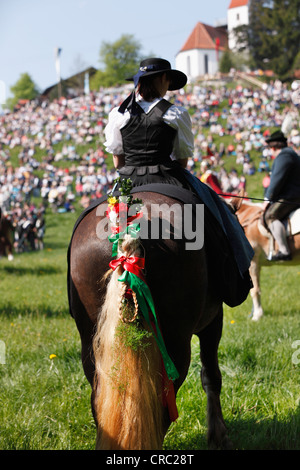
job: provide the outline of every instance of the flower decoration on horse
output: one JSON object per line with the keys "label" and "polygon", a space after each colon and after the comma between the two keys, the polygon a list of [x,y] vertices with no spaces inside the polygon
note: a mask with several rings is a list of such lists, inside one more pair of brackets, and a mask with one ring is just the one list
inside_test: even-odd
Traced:
{"label": "flower decoration on horse", "polygon": [[152,296],[144,275],[145,259],[142,245],[139,241],[140,224],[140,220],[143,216],[142,208],[143,204],[141,199],[134,199],[131,193],[132,185],[132,181],[128,179],[121,180],[119,177],[114,183],[119,183],[120,188],[119,191],[121,195],[117,197],[112,194],[108,196],[108,208],[106,214],[110,221],[111,225],[111,233],[108,238],[112,245],[112,256],[117,257],[108,264],[113,271],[119,269],[121,274],[117,281],[123,282],[119,307],[121,319],[125,323],[132,323],[136,321],[138,324],[145,320],[150,330],[154,336],[161,353],[163,361],[168,378],[172,381],[178,377],[178,373],[174,365],[167,352],[156,315],[154,303]]}
{"label": "flower decoration on horse", "polygon": [[[120,190],[121,196],[117,197],[112,195],[108,195],[108,207],[106,214],[110,222],[111,234],[108,241],[112,242],[112,257],[119,255],[117,259],[111,261],[110,266],[114,271],[119,265],[126,271],[130,272],[138,276],[144,280],[142,270],[144,267],[144,258],[136,256],[124,256],[122,248],[123,243],[127,238],[132,239],[137,239],[140,231],[140,224],[136,221],[144,215],[141,210],[142,206],[142,200],[137,198],[135,200],[131,194],[132,184],[130,179],[121,180],[117,178],[114,183],[120,183]],[[135,292],[124,281],[120,304],[120,315],[122,320],[127,323],[135,321],[138,317],[138,305]],[[137,249],[137,243],[133,246]]]}
{"label": "flower decoration on horse", "polygon": [[138,233],[140,230],[140,226],[137,222],[143,215],[141,210],[142,206],[142,199],[134,199],[130,192],[132,188],[132,183],[130,179],[120,181],[120,177],[114,181],[121,184],[120,189],[121,196],[117,197],[112,195],[108,196],[108,207],[106,214],[110,221],[112,234],[109,237],[109,241],[113,243],[112,256],[117,255],[120,250],[126,235],[130,235],[134,239],[138,238]]}

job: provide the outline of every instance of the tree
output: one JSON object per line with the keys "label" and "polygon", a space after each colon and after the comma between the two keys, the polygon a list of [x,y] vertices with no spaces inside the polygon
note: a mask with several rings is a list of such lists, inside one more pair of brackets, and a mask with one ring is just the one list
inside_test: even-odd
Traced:
{"label": "tree", "polygon": [[295,72],[300,70],[300,51],[299,51],[295,58],[294,62],[293,63],[292,72],[295,73]]}
{"label": "tree", "polygon": [[21,100],[26,99],[31,100],[35,98],[39,93],[38,89],[36,85],[33,81],[28,73],[23,73],[18,80],[10,89],[14,96],[7,100],[7,106],[12,110],[16,104]]}
{"label": "tree", "polygon": [[273,0],[273,8],[265,9],[265,15],[266,21],[270,21],[270,27],[271,33],[265,40],[265,51],[270,61],[270,65],[273,71],[281,78],[285,78],[290,71],[299,50],[300,40],[300,0]]}
{"label": "tree", "polygon": [[100,49],[100,60],[104,65],[104,70],[98,70],[94,77],[91,80],[90,85],[91,89],[99,89],[100,86],[106,87],[118,85],[126,82],[126,77],[132,76],[136,71],[138,65],[141,59],[140,51],[141,49],[141,44],[135,40],[133,35],[123,34],[118,40],[113,43],[103,42]]}
{"label": "tree", "polygon": [[228,73],[231,69],[233,66],[232,54],[227,48],[222,55],[219,65],[219,71],[222,73]]}

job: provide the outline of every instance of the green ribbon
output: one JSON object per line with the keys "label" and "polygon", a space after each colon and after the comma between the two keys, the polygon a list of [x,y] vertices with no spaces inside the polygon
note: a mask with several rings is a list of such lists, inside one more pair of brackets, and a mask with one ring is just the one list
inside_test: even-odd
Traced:
{"label": "green ribbon", "polygon": [[[167,352],[161,332],[158,323],[155,311],[154,302],[149,287],[144,281],[134,274],[128,271],[124,271],[118,279],[118,281],[127,283],[135,293],[137,297],[138,304],[146,321],[153,333],[162,356],[166,372],[170,380],[174,381],[180,376],[175,366]],[[137,238],[140,230],[140,223],[132,223],[126,227],[124,231],[114,234],[108,236],[109,241],[112,243],[112,256],[116,256],[118,253],[118,242],[126,234],[130,234],[133,238]],[[153,316],[156,332],[151,323],[149,313],[149,308],[151,311]]]}
{"label": "green ribbon", "polygon": [[136,238],[138,237],[138,233],[140,230],[140,224],[138,223],[133,223],[135,224],[128,225],[124,231],[111,235],[108,236],[108,240],[112,243],[112,256],[116,256],[118,253],[118,242],[125,234],[129,234],[133,237],[131,238]]}
{"label": "green ribbon", "polygon": [[[128,271],[124,271],[118,279],[118,281],[127,283],[130,287],[135,293],[137,297],[138,304],[147,323],[151,329],[157,342],[159,348],[162,355],[163,360],[167,374],[170,380],[174,381],[180,376],[174,364],[168,354],[166,349],[162,335],[160,331],[155,311],[154,302],[150,290],[148,286],[144,281],[134,274]],[[153,315],[156,332],[154,330],[151,323],[149,315],[149,307]]]}

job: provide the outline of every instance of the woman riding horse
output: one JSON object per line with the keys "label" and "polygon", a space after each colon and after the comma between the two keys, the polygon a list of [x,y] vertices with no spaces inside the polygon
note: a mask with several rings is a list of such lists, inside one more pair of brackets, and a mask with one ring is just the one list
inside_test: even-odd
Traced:
{"label": "woman riding horse", "polygon": [[184,87],[187,81],[186,75],[180,71],[172,69],[169,61],[159,58],[150,58],[142,61],[138,72],[129,80],[133,80],[136,88],[120,106],[115,108],[110,112],[108,123],[105,129],[106,140],[105,145],[107,151],[113,154],[114,165],[119,171],[121,180],[130,178],[134,187],[151,183],[168,183],[188,189],[197,194],[200,199],[209,209],[217,221],[217,229],[225,232],[236,260],[241,277],[240,289],[244,283],[246,291],[250,285],[248,269],[253,255],[253,251],[237,220],[232,214],[226,204],[206,185],[185,169],[188,159],[193,155],[194,141],[190,116],[184,107],[174,105],[163,98],[168,90],[176,90]]}
{"label": "woman riding horse", "polygon": [[190,188],[181,169],[186,167],[188,158],[192,157],[194,138],[191,127],[191,122],[188,112],[182,107],[176,106],[163,98],[168,90],[177,90],[185,86],[187,78],[181,71],[172,70],[168,61],[161,59],[154,58],[142,61],[138,72],[133,78],[138,95],[135,91],[119,106],[110,111],[108,124],[105,130],[106,138],[105,146],[107,151],[113,154],[114,165],[119,171],[121,178],[130,177],[134,186],[151,183],[170,183],[186,188]]}
{"label": "woman riding horse", "polygon": [[[220,405],[221,375],[218,365],[217,352],[222,330],[224,296],[236,306],[247,297],[250,286],[248,271],[252,250],[235,218],[218,196],[184,169],[188,157],[192,155],[193,141],[190,119],[186,110],[163,99],[166,91],[183,87],[188,79],[183,73],[172,69],[168,61],[154,58],[141,61],[139,72],[133,77],[138,94],[134,91],[119,107],[112,110],[106,130],[106,149],[113,153],[114,164],[119,170],[121,181],[119,188],[122,195],[122,181],[132,180],[134,194],[142,199],[146,214],[152,214],[151,207],[159,204],[171,207],[176,203],[184,210],[185,201],[192,201],[193,207],[202,202],[205,206],[205,245],[194,251],[186,249],[184,239],[142,237],[138,240],[125,236],[118,248],[122,255],[117,259],[111,260],[112,250],[107,236],[99,241],[98,230],[106,219],[105,211],[110,209],[104,200],[89,209],[76,225],[69,248],[69,268],[68,287],[70,311],[76,322],[82,341],[82,361],[85,373],[92,386],[92,407],[97,427],[97,449],[160,449],[171,419],[176,419],[175,395],[186,377],[190,362],[190,344],[193,333],[200,339],[202,368],[201,379],[208,399],[208,440],[214,447],[228,447],[229,443]],[[149,329],[154,329],[156,342],[152,339],[138,342],[138,348],[125,348],[120,339],[120,322],[125,322],[122,309],[125,301],[127,275],[133,267],[144,280],[155,308],[146,308],[145,318],[152,313]],[[143,311],[144,297],[129,284],[136,296],[139,308]],[[146,269],[140,271],[142,254]],[[176,214],[172,214],[171,226],[175,226]],[[225,232],[234,248],[231,253]],[[176,191],[184,198],[178,199]],[[151,216],[146,222],[152,224]]]}

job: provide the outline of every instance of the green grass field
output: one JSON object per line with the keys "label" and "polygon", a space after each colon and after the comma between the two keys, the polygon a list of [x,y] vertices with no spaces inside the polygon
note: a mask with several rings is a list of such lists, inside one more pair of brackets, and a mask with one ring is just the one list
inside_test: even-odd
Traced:
{"label": "green grass field", "polygon": [[[95,442],[95,428],[90,409],[90,388],[83,373],[80,358],[80,342],[75,324],[68,312],[66,285],[67,264],[66,257],[68,243],[77,214],[56,214],[48,213],[45,249],[39,252],[16,255],[12,263],[2,258],[0,264],[0,300],[1,322],[0,338],[5,344],[5,364],[0,364],[0,449],[93,449]],[[222,398],[223,410],[232,440],[237,449],[300,449],[300,398],[299,391],[300,365],[297,360],[297,351],[291,345],[300,338],[299,318],[300,300],[298,293],[300,267],[284,268],[274,267],[262,271],[262,297],[265,315],[259,323],[250,321],[251,301],[249,297],[243,305],[233,309],[225,307],[224,330],[219,352],[223,381]],[[192,361],[188,377],[178,396],[179,419],[171,428],[165,440],[165,449],[206,449],[206,398],[200,384],[200,368],[198,343],[195,337],[192,344]]]}

